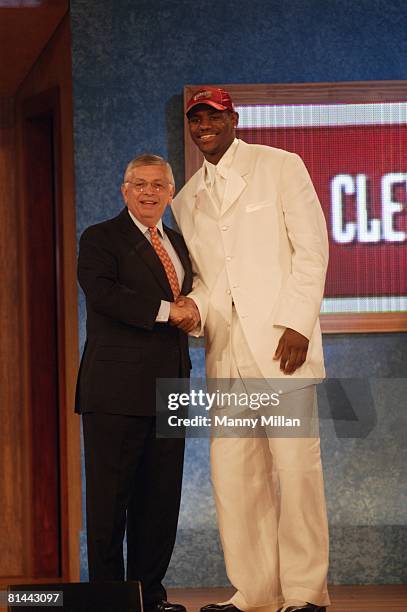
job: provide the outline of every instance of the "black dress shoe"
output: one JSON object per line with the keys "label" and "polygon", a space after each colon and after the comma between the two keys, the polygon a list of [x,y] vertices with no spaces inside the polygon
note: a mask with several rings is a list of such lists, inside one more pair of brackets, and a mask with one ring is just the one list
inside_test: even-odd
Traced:
{"label": "black dress shoe", "polygon": [[326,612],[326,607],[322,607],[312,604],[306,603],[308,604],[306,604],[302,606],[296,606],[282,607],[277,610],[277,612],[282,612],[284,609],[284,612],[295,612],[299,611],[304,612]]}
{"label": "black dress shoe", "polygon": [[186,612],[186,607],[181,604],[168,602],[168,601],[163,600],[156,603],[145,608],[146,612]]}
{"label": "black dress shoe", "polygon": [[205,606],[200,609],[200,612],[242,612],[242,611],[230,603],[225,603],[227,604],[209,604]]}

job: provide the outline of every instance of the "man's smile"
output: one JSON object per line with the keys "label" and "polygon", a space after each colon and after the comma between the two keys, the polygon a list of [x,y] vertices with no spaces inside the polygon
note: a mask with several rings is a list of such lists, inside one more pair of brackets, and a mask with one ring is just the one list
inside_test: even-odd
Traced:
{"label": "man's smile", "polygon": [[199,136],[198,137],[199,140],[204,141],[208,141],[212,140],[217,137],[217,134],[210,133],[212,134],[203,134]]}
{"label": "man's smile", "polygon": [[157,201],[151,200],[145,200],[140,203],[144,206],[153,206],[157,205]]}

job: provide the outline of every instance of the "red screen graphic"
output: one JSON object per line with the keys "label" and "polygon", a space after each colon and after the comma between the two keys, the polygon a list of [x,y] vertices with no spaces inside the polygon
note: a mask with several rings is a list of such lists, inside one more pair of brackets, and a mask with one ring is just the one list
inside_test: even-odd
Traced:
{"label": "red screen graphic", "polygon": [[238,137],[249,143],[265,144],[297,153],[302,157],[308,169],[321,202],[327,222],[330,244],[330,258],[325,291],[325,298],[344,297],[402,296],[407,294],[407,193],[407,125],[345,125],[347,126],[254,128],[238,129]]}

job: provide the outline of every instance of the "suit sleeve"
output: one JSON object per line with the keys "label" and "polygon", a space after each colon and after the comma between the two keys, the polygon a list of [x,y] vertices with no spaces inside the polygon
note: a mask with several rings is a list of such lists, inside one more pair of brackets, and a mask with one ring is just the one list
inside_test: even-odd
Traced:
{"label": "suit sleeve", "polygon": [[[191,263],[192,265],[193,283],[191,292],[189,292],[187,297],[191,298],[195,303],[198,309],[200,316],[200,323],[188,334],[194,337],[200,337],[204,335],[204,330],[205,322],[207,317],[209,300],[206,286],[201,279],[195,265],[192,255],[190,254]],[[182,217],[181,211],[186,211],[186,206],[182,204],[182,191],[173,202],[171,207],[175,220],[182,233],[183,218]],[[188,248],[186,244],[184,248]]]}
{"label": "suit sleeve", "polygon": [[141,291],[132,290],[119,282],[118,261],[111,244],[104,231],[99,228],[90,227],[81,235],[78,262],[78,280],[91,307],[98,313],[109,317],[125,324],[149,330],[153,329],[161,302],[160,298],[146,295]]}
{"label": "suit sleeve", "polygon": [[192,330],[189,334],[194,337],[199,337],[204,335],[204,328],[208,310],[208,299],[206,286],[204,284],[197,274],[193,271],[194,274],[192,291],[188,295],[195,303],[199,311],[200,315],[200,322],[197,327]]}
{"label": "suit sleeve", "polygon": [[318,317],[324,290],[326,272],[328,261],[329,246],[325,219],[316,193],[306,168],[301,158],[294,154],[289,154],[283,164],[281,175],[281,202],[287,234],[292,248],[292,263],[291,272],[281,290],[275,312],[274,324],[291,328],[310,338]]}

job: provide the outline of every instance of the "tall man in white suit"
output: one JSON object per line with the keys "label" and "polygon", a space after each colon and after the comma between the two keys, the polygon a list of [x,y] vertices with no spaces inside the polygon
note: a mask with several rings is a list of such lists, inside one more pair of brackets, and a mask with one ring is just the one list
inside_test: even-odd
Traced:
{"label": "tall man in white suit", "polygon": [[[324,374],[321,334],[318,318],[323,292],[328,256],[326,224],[315,190],[301,158],[295,154],[265,146],[248,144],[235,138],[238,117],[229,94],[221,89],[209,87],[194,93],[186,108],[191,137],[205,157],[203,165],[187,183],[173,202],[173,211],[190,253],[196,274],[194,286],[189,296],[199,308],[202,323],[193,333],[205,335],[207,377],[212,378],[236,378],[289,379],[297,399],[304,405],[305,414],[316,414],[315,384],[305,386],[304,379],[322,378]],[[317,434],[312,437],[227,438],[215,437],[211,440],[211,468],[218,521],[228,576],[237,591],[228,602],[206,605],[201,612],[233,612],[237,610],[322,612],[329,603],[326,581],[328,566],[328,534],[319,441]]]}

